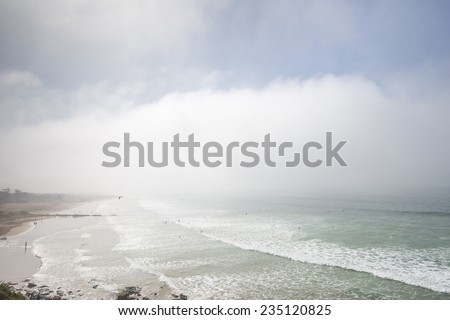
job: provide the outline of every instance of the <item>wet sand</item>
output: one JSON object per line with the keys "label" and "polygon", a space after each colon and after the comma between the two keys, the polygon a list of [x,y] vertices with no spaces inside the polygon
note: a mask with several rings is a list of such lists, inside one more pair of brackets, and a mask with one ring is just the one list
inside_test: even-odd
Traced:
{"label": "wet sand", "polygon": [[[33,252],[33,241],[44,236],[52,234],[56,232],[78,228],[87,224],[92,223],[88,216],[94,214],[97,206],[96,202],[63,202],[59,203],[49,202],[44,203],[17,203],[1,204],[0,209],[3,213],[2,221],[4,227],[6,224],[9,229],[8,232],[0,237],[0,257],[0,279],[6,281],[20,281],[30,277],[38,271],[41,264],[40,259]],[[5,212],[12,213],[5,217]],[[26,211],[29,213],[21,213],[21,211]],[[29,209],[32,213],[28,212]]]}
{"label": "wet sand", "polygon": [[[0,242],[0,278],[3,280],[16,282],[29,278],[38,271],[41,264],[40,259],[33,252],[33,241],[44,236],[55,233],[80,227],[92,222],[92,219],[84,219],[65,217],[56,217],[52,219],[42,219],[37,221],[36,225],[30,224],[16,229],[24,228],[29,230],[10,237]],[[25,249],[25,242],[27,242],[27,246]]]}
{"label": "wet sand", "polygon": [[50,214],[78,207],[84,202],[74,202],[62,201],[60,202],[38,202],[16,203],[12,203],[0,204],[0,237],[16,235],[22,233],[30,228],[30,224],[35,221],[44,219],[51,218]]}
{"label": "wet sand", "polygon": [[[0,279],[12,283],[15,290],[27,296],[31,299],[115,299],[120,291],[127,287],[132,288],[139,286],[140,298],[159,299],[173,299],[171,288],[159,280],[157,276],[131,269],[125,258],[112,249],[119,241],[118,235],[112,230],[106,217],[97,214],[98,202],[96,203],[86,203],[79,207],[52,213],[52,219],[42,219],[22,225],[11,232],[18,233],[0,242]],[[79,276],[80,265],[82,270],[88,268],[92,270],[104,268],[111,268],[117,271],[111,279],[106,279],[93,275],[82,280]],[[92,255],[87,260],[77,261],[81,257],[69,256],[87,249]],[[43,247],[45,250],[42,259],[37,255]]]}

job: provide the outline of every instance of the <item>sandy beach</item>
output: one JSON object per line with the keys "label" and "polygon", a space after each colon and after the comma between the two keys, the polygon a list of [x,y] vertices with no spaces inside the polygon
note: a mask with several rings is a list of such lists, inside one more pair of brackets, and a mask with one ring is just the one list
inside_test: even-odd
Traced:
{"label": "sandy beach", "polygon": [[24,232],[32,227],[32,223],[38,220],[48,219],[53,217],[53,214],[59,213],[63,211],[65,212],[70,209],[76,208],[82,205],[84,201],[77,201],[42,202],[10,203],[6,203],[0,204],[0,237],[16,235]]}
{"label": "sandy beach", "polygon": [[32,253],[32,241],[38,237],[46,234],[52,232],[51,227],[44,220],[55,218],[55,215],[65,210],[76,208],[82,204],[82,202],[43,202],[21,203],[8,203],[0,204],[0,254],[2,258],[0,262],[0,278],[4,281],[17,281],[28,278],[37,272],[41,264],[41,260]]}
{"label": "sandy beach", "polygon": [[[100,215],[97,210],[101,204],[101,200],[92,202],[50,203],[45,204],[39,203],[10,204],[2,206],[2,211],[12,213],[2,217],[3,234],[0,243],[0,279],[8,283],[16,291],[31,299],[129,299],[167,299],[180,298],[180,294],[172,296],[173,290],[155,276],[150,276],[145,272],[131,270],[114,279],[124,285],[114,288],[101,285],[101,281],[93,276],[85,281],[81,281],[76,277],[58,274],[53,267],[65,265],[64,269],[69,275],[77,272],[75,262],[84,258],[76,256],[66,261],[62,259],[53,260],[48,258],[46,254],[40,254],[41,247],[40,242],[44,239],[60,236],[61,241],[50,241],[56,245],[67,241],[66,245],[61,248],[79,255],[87,247],[92,248],[100,252],[110,252],[119,241],[117,235],[112,231],[106,218]],[[125,258],[117,256],[113,256],[103,263],[121,268],[126,264]],[[85,232],[93,227],[97,228],[95,234]],[[49,273],[52,277],[52,281],[47,281]],[[76,234],[76,238],[71,237]]]}
{"label": "sandy beach", "polygon": [[40,259],[33,252],[32,242],[40,237],[69,228],[77,227],[73,224],[77,219],[71,219],[71,223],[67,224],[67,218],[78,215],[85,217],[93,213],[90,211],[82,211],[78,210],[85,204],[83,201],[77,201],[71,202],[62,201],[58,202],[9,203],[0,205],[0,244],[0,254],[2,258],[0,264],[0,276],[3,281],[18,281],[29,278],[38,271],[41,264]]}

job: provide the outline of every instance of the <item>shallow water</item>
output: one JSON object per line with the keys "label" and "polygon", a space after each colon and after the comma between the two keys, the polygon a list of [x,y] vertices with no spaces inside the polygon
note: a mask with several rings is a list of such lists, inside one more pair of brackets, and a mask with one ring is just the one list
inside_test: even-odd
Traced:
{"label": "shallow water", "polygon": [[109,218],[121,240],[115,249],[125,256],[133,267],[155,273],[179,290],[195,298],[225,298],[229,299],[252,298],[302,299],[329,298],[434,299],[449,298],[450,286],[450,243],[448,239],[450,227],[448,200],[414,203],[409,199],[336,199],[266,198],[225,198],[161,200],[151,199],[123,202],[117,209],[121,214]]}
{"label": "shallow water", "polygon": [[[107,298],[125,286],[136,285],[143,287],[144,293],[159,298],[169,298],[171,291],[186,293],[190,299],[450,299],[450,206],[447,198],[374,198],[354,198],[228,197],[203,199],[190,197],[165,198],[144,197],[136,198],[111,199],[79,210],[95,212],[103,217],[45,220],[42,226],[16,238],[18,246],[27,237],[32,242],[32,252],[42,257],[42,266],[33,278],[34,282],[70,290],[81,289],[84,294],[77,298]],[[5,252],[11,249],[0,248],[2,260],[6,257]],[[29,259],[33,257],[29,250],[25,253]]]}

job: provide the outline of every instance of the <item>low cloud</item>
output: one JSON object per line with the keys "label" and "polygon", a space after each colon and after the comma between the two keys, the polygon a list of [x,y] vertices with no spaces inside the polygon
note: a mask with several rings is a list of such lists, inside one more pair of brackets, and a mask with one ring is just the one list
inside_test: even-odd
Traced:
{"label": "low cloud", "polygon": [[[393,190],[405,187],[448,186],[450,154],[447,146],[450,134],[446,121],[450,115],[445,105],[446,97],[431,97],[413,101],[405,99],[403,95],[382,88],[368,79],[360,76],[338,76],[328,75],[303,81],[284,79],[277,80],[260,89],[246,88],[223,90],[206,89],[188,92],[174,92],[153,103],[143,104],[131,98],[136,92],[130,89],[112,90],[100,87],[88,88],[71,95],[70,104],[91,105],[68,118],[48,120],[35,124],[26,124],[5,130],[0,135],[2,154],[0,161],[0,174],[4,185],[33,191],[50,192],[142,193],[161,192],[272,192],[292,194],[320,190],[324,192],[379,191]],[[350,167],[284,168],[281,164],[276,168],[268,168],[262,163],[256,168],[249,169],[236,167],[230,168],[178,168],[172,165],[167,168],[140,167],[122,168],[105,168],[100,165],[106,158],[102,152],[102,145],[108,141],[122,142],[124,132],[129,132],[132,139],[143,143],[155,141],[155,148],[161,148],[160,142],[172,140],[178,132],[184,140],[193,132],[198,142],[218,141],[226,144],[233,141],[262,141],[265,134],[270,133],[273,140],[278,142],[291,141],[298,147],[309,141],[324,142],[326,131],[332,131],[336,140],[348,140],[341,154]],[[112,109],[104,106],[101,101],[118,106]]]}

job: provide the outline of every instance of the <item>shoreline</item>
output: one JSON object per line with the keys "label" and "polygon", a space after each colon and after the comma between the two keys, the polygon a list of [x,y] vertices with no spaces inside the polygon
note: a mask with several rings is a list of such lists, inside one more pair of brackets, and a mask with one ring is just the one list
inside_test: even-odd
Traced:
{"label": "shoreline", "polygon": [[[1,210],[3,215],[5,210],[10,210],[7,214],[2,216],[1,224],[3,228],[0,229],[3,233],[0,236],[0,254],[3,258],[0,262],[0,268],[1,280],[7,283],[18,283],[31,278],[39,272],[43,263],[42,257],[35,253],[34,246],[34,242],[41,238],[72,227],[65,222],[57,222],[70,218],[86,218],[100,215],[82,213],[78,210],[84,206],[96,203],[95,201],[75,201],[77,202],[45,203],[18,203],[4,204],[0,205]],[[34,212],[29,212],[21,209],[30,209]],[[9,229],[5,234],[5,229]]]}
{"label": "shoreline", "polygon": [[[0,206],[2,215],[1,224],[3,232],[0,237],[0,254],[3,258],[0,261],[0,274],[2,278],[0,280],[12,282],[18,282],[24,279],[32,278],[35,274],[39,272],[42,265],[42,257],[35,253],[34,248],[34,242],[40,238],[53,234],[62,230],[66,230],[71,228],[70,224],[58,222],[61,219],[74,218],[86,218],[100,215],[96,214],[88,214],[79,212],[81,207],[97,203],[92,201],[76,201],[78,202],[46,203],[19,203],[3,204]],[[34,209],[33,213],[19,209]],[[5,208],[11,211],[4,212]]]}
{"label": "shoreline", "polygon": [[33,228],[33,221],[29,221],[27,222],[23,222],[20,225],[12,227],[8,232],[4,234],[0,234],[0,236],[4,236],[8,237],[21,235],[29,231]]}
{"label": "shoreline", "polygon": [[[23,295],[28,299],[68,300],[79,299],[121,299],[128,300],[165,299],[187,299],[186,295],[176,292],[165,283],[158,280],[156,276],[133,270],[129,270],[128,277],[119,278],[115,288],[109,288],[99,279],[92,278],[84,279],[75,274],[70,278],[52,273],[52,263],[47,254],[41,255],[42,248],[49,250],[48,244],[40,242],[45,238],[60,235],[76,233],[82,234],[87,232],[100,239],[107,237],[111,239],[107,244],[113,246],[118,241],[117,234],[111,229],[105,215],[98,214],[99,200],[80,203],[76,206],[68,206],[62,211],[57,210],[43,215],[28,214],[29,221],[17,220],[18,226],[10,229],[6,240],[0,240],[0,254],[3,258],[0,262],[0,274],[12,291]],[[82,236],[82,249],[86,245],[99,244],[95,240],[91,242]],[[73,262],[67,265],[68,270],[77,268],[77,264]],[[48,281],[48,273],[56,277],[56,280]],[[73,250],[72,244],[68,243],[67,250]],[[24,241],[28,241],[28,249],[24,248]],[[96,225],[101,225],[103,229],[97,230]],[[104,248],[107,252],[110,248]],[[51,243],[56,243],[52,239]],[[51,245],[50,250],[54,250]],[[124,278],[128,278],[125,282]]]}
{"label": "shoreline", "polygon": [[27,228],[27,224],[31,224],[37,220],[48,219],[54,217],[59,212],[77,208],[87,202],[85,201],[76,201],[74,202],[63,201],[59,202],[33,202],[0,204],[0,237],[16,236],[28,231],[33,227]]}
{"label": "shoreline", "polygon": [[[273,273],[268,273],[267,277],[271,276],[275,279],[280,266],[289,278],[306,279],[301,291],[285,282],[276,280],[278,285],[285,290],[282,294],[289,298],[300,293],[302,298],[316,297],[316,292],[311,279],[321,278],[334,280],[338,283],[348,284],[345,292],[337,285],[325,293],[327,298],[351,299],[362,291],[364,299],[377,299],[385,297],[392,299],[413,299],[417,296],[426,299],[449,299],[435,290],[388,278],[377,276],[373,273],[335,266],[329,266],[299,261],[259,250],[251,250],[232,245],[224,245],[205,239],[210,234],[174,223],[166,223],[164,217],[144,211],[140,212],[136,202],[119,201],[113,199],[106,201],[98,201],[89,208],[85,206],[81,209],[68,210],[52,216],[57,219],[48,219],[21,236],[16,236],[21,247],[15,250],[23,256],[27,254],[23,249],[23,240],[30,240],[30,235],[41,232],[28,250],[42,266],[38,267],[39,272],[28,278],[22,277],[9,283],[15,285],[15,291],[23,293],[30,299],[72,299],[89,300],[112,299],[157,299],[188,298],[182,292],[195,299],[200,298],[214,299],[218,297],[233,298],[231,294],[245,298],[249,295],[254,295],[256,291],[240,293],[238,286],[231,285],[215,295],[209,295],[216,283],[206,282],[194,277],[202,271],[206,273],[224,270],[223,259],[216,264],[210,263],[210,257],[218,254],[222,257],[233,257],[232,263],[248,263],[246,270],[253,273],[255,260]],[[196,244],[206,264],[192,262],[192,258],[200,255],[186,249],[195,247],[191,244]],[[167,248],[178,248],[165,259],[164,252]],[[258,291],[259,297],[269,298],[264,291]],[[192,277],[187,281],[177,281],[177,277]],[[196,289],[204,283],[209,287],[201,291]],[[14,266],[20,267],[22,263],[17,259]],[[47,227],[46,236],[41,236]],[[82,214],[92,212],[88,217]],[[184,224],[188,225],[190,220],[185,220]],[[239,280],[243,278],[236,277],[236,285]],[[136,234],[140,237],[129,237]],[[136,253],[136,249],[143,250]],[[2,258],[8,257],[0,254]]]}

